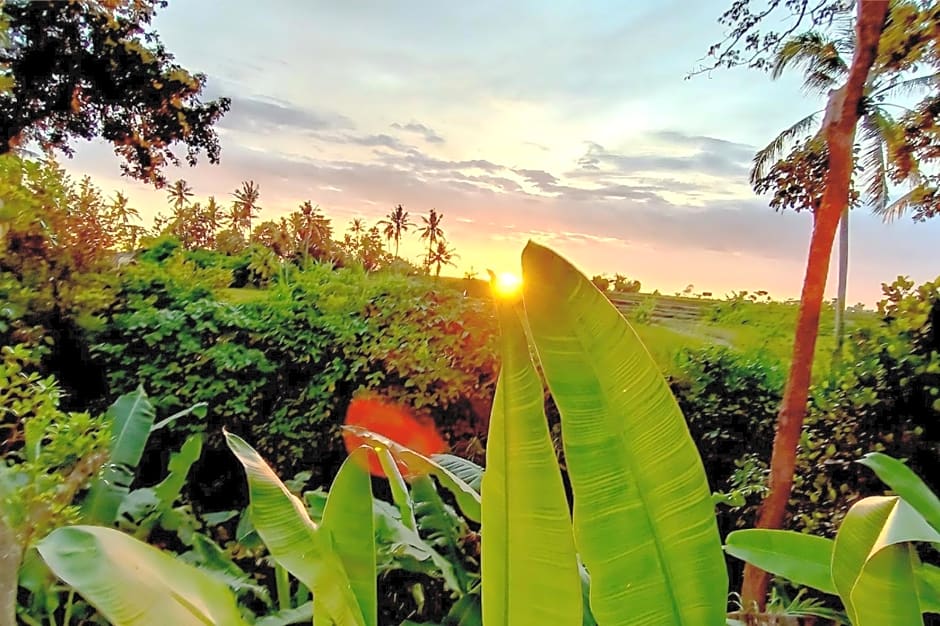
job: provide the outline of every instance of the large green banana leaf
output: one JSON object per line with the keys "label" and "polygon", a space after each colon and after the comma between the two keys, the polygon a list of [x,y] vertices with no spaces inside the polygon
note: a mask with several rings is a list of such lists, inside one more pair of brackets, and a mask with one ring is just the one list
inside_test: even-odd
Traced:
{"label": "large green banana leaf", "polygon": [[833,580],[852,623],[856,626],[906,626],[922,622],[920,601],[918,595],[916,573],[920,566],[916,551],[911,541],[940,542],[940,536],[915,509],[899,497],[869,497],[858,502],[850,509],[837,534],[833,551],[832,568]]}
{"label": "large green banana leaf", "polygon": [[934,529],[940,531],[940,498],[904,463],[887,455],[880,453],[869,453],[857,462],[872,469],[881,480],[892,490],[921,514]]}
{"label": "large green banana leaf", "polygon": [[[831,571],[834,541],[830,539],[789,531],[758,529],[749,529],[731,532],[726,539],[725,552],[799,585],[804,585],[829,594],[838,595]],[[940,613],[940,568],[928,564],[914,563],[914,571],[921,612]]]}
{"label": "large green banana leaf", "polygon": [[135,470],[141,459],[155,419],[155,410],[141,386],[135,392],[123,395],[108,409],[107,415],[110,419],[111,432],[110,457],[100,477],[93,482],[84,505],[84,517],[89,521],[106,525],[114,524],[121,502],[128,493],[135,474]]}
{"label": "large green banana leaf", "polygon": [[518,626],[550,624],[561,626],[580,626],[582,622],[581,584],[567,500],[544,412],[544,394],[541,381],[532,363],[524,330],[513,305],[502,301],[498,306],[502,334],[501,347],[502,364],[490,419],[485,471],[482,481],[482,597],[483,619],[487,626]]}
{"label": "large green banana leaf", "polygon": [[157,549],[116,530],[97,526],[73,526],[56,529],[38,545],[38,551],[55,574],[74,588],[115,626],[204,626],[208,624],[244,625],[232,590],[212,576]]}
{"label": "large green banana leaf", "polygon": [[395,460],[387,448],[376,446],[374,450],[384,471],[390,487],[393,501],[399,510],[403,524],[412,531],[417,531],[417,523],[415,518],[414,505],[407,486]]}
{"label": "large green banana leaf", "polygon": [[591,577],[591,608],[598,623],[606,625],[702,626],[725,623],[727,576],[710,493],[703,466],[677,404],[659,370],[632,328],[601,292],[565,260],[544,247],[530,242],[523,253],[523,286],[525,307],[534,342],[550,389],[561,414],[565,455],[574,494],[573,524],[578,550]]}
{"label": "large green banana leaf", "polygon": [[[318,533],[328,534],[332,548],[338,554],[362,613],[366,626],[375,626],[377,622],[376,552],[371,479],[366,469],[368,449],[361,448],[354,451],[343,465],[331,486]],[[319,594],[314,595],[314,610],[318,610]]]}
{"label": "large green banana leaf", "polygon": [[[274,559],[310,589],[316,598],[315,614],[323,617],[323,622],[345,626],[374,626],[374,622],[367,624],[364,616],[371,613],[360,606],[342,561],[334,548],[331,534],[318,532],[319,528],[309,517],[303,503],[287,489],[274,472],[253,448],[236,435],[226,432],[225,436],[229,447],[243,465],[248,481],[252,523]],[[353,459],[354,456],[367,454],[367,451],[356,451],[343,465],[340,472],[364,472],[366,457]],[[371,489],[367,489],[362,496],[368,499],[371,518]],[[360,540],[368,546],[375,538],[371,535]]]}
{"label": "large green banana leaf", "polygon": [[834,595],[839,594],[832,579],[831,566],[834,540],[792,531],[757,529],[747,529],[731,532],[726,539],[725,551],[733,556],[799,585],[804,585]]}

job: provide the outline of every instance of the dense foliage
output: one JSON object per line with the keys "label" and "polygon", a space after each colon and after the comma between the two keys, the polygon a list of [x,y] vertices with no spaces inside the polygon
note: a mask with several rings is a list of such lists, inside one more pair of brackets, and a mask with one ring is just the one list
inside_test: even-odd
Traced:
{"label": "dense foliage", "polygon": [[0,524],[11,528],[22,546],[28,546],[46,534],[50,529],[78,518],[78,510],[73,504],[74,495],[84,487],[106,458],[103,451],[106,446],[107,432],[103,418],[85,413],[63,412],[59,405],[59,389],[53,377],[40,377],[36,370],[37,364],[25,346],[4,346],[0,351],[0,403],[3,407],[0,423],[4,436],[2,449],[4,461],[0,466]]}
{"label": "dense foliage", "polygon": [[[872,328],[859,329],[850,335],[843,364],[828,377],[817,384],[813,392],[794,506],[795,521],[798,526],[832,534],[850,504],[860,497],[879,492],[881,486],[870,474],[853,462],[864,454],[879,451],[904,460],[936,491],[940,485],[936,472],[931,471],[940,453],[940,339],[940,282],[932,281],[915,288],[912,282],[902,278],[884,287],[885,297],[879,304],[880,324]],[[816,509],[832,510],[834,514],[825,518]]]}
{"label": "dense foliage", "polygon": [[252,438],[271,461],[284,471],[305,469],[311,454],[318,458],[317,468],[330,474],[338,465],[336,427],[355,393],[374,389],[430,414],[455,437],[454,444],[479,430],[487,414],[495,373],[493,350],[494,324],[486,303],[463,298],[460,293],[442,289],[423,278],[384,272],[369,274],[358,268],[335,269],[321,264],[290,273],[284,280],[264,291],[230,291],[231,297],[250,296],[238,305],[213,292],[212,279],[228,280],[231,273],[214,268],[200,269],[179,252],[157,263],[144,260],[124,271],[118,300],[109,310],[101,331],[89,333],[92,359],[105,372],[112,395],[144,383],[159,409],[171,412],[202,400],[212,405],[206,421],[188,426],[218,438],[221,425]]}

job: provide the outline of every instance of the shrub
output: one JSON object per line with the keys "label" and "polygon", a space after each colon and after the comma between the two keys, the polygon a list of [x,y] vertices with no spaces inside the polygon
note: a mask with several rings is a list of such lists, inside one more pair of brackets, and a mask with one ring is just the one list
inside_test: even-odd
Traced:
{"label": "shrub", "polygon": [[912,282],[903,278],[883,287],[885,297],[878,305],[880,321],[877,325],[857,329],[848,337],[845,355],[828,378],[819,382],[814,388],[795,485],[793,507],[797,527],[833,535],[846,511],[859,498],[880,492],[880,484],[853,460],[871,452],[881,452],[907,460],[914,471],[926,477],[928,484],[936,491],[940,485],[936,472],[930,471],[940,453],[940,303],[940,279],[915,288]]}
{"label": "shrub", "polygon": [[714,475],[715,487],[724,488],[730,486],[726,481],[735,468],[735,461],[755,452],[762,458],[769,457],[775,419],[786,372],[781,363],[763,352],[740,353],[726,347],[710,346],[705,348],[684,351],[679,358],[679,367],[684,378],[673,382],[672,388],[688,420],[690,429]]}
{"label": "shrub", "polygon": [[728,348],[711,346],[706,348],[684,351],[678,358],[680,377],[672,378],[671,387],[688,422],[691,434],[697,445],[713,490],[729,494],[729,502],[736,504],[736,510],[722,513],[718,519],[723,532],[747,525],[761,499],[765,477],[766,464],[770,457],[777,411],[785,377],[784,365],[765,351],[741,353]]}
{"label": "shrub", "polygon": [[638,293],[641,289],[641,284],[639,280],[630,280],[628,277],[618,273],[614,277],[612,283],[612,287],[615,292],[634,293]]}
{"label": "shrub", "polygon": [[611,279],[602,275],[596,275],[591,278],[591,282],[602,292],[606,292],[610,289],[611,283]]}
{"label": "shrub", "polygon": [[101,455],[108,434],[103,419],[84,413],[68,413],[61,410],[59,404],[60,391],[54,377],[41,377],[36,371],[38,363],[25,346],[4,346],[0,351],[0,424],[3,432],[2,448],[3,461],[0,465],[0,524],[5,523],[21,534],[20,541],[24,547],[56,526],[77,519],[77,508],[72,505],[73,496],[86,485],[104,459]]}
{"label": "shrub", "polygon": [[636,324],[649,324],[652,322],[654,311],[655,313],[658,297],[651,295],[643,298],[629,313],[629,319]]}
{"label": "shrub", "polygon": [[[886,297],[879,305],[880,322],[861,324],[850,333],[841,363],[818,379],[813,386],[790,507],[792,528],[834,536],[845,512],[861,497],[878,493],[882,487],[854,461],[869,452],[883,452],[905,460],[936,489],[938,484],[929,470],[940,451],[938,425],[940,386],[940,334],[935,330],[940,314],[940,280],[915,288],[911,282],[903,279],[884,287]],[[735,511],[718,517],[723,531],[746,524],[755,511],[765,482],[779,400],[784,381],[784,366],[768,351],[739,352],[715,347],[682,353],[679,360],[679,374],[671,383],[703,458],[712,488],[726,494]],[[751,302],[728,310],[741,321],[753,318]]]}
{"label": "shrub", "polygon": [[487,414],[496,368],[493,350],[495,324],[488,304],[444,289],[424,278],[315,265],[294,275],[289,284],[278,284],[237,305],[218,298],[218,269],[199,270],[174,255],[159,266],[144,262],[125,271],[121,304],[113,308],[106,329],[92,334],[93,354],[106,371],[112,396],[144,384],[160,412],[172,412],[201,401],[210,402],[209,418],[180,428],[209,431],[211,449],[223,425],[251,437],[282,472],[307,469],[305,458],[325,459],[316,466],[329,478],[338,465],[335,430],[351,397],[360,391],[381,388],[385,394],[432,415],[445,430]]}

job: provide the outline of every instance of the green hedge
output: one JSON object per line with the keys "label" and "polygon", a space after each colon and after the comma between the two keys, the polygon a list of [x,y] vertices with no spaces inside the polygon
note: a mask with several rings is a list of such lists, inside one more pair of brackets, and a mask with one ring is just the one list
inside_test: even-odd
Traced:
{"label": "green hedge", "polygon": [[277,284],[265,290],[219,290],[222,280],[214,271],[171,256],[159,262],[144,261],[124,273],[121,293],[101,330],[90,334],[92,358],[106,371],[110,395],[118,395],[143,384],[160,412],[173,412],[197,402],[209,402],[210,410],[204,421],[177,425],[178,431],[207,430],[211,440],[219,436],[222,425],[253,440],[271,462],[287,474],[315,465],[328,473],[338,461],[336,430],[354,393],[375,389],[432,415],[444,430],[460,435],[485,426],[496,373],[494,346],[496,325],[488,302],[464,297],[457,291],[441,288],[433,279],[319,266],[291,274],[287,284]]}

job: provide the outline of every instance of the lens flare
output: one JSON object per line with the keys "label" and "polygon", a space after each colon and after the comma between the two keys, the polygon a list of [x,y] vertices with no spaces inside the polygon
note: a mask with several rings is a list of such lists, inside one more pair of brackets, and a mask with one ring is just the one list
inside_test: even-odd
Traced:
{"label": "lens flare", "polygon": [[[351,400],[344,424],[366,429],[393,441],[423,455],[428,456],[446,451],[447,445],[439,435],[433,422],[429,419],[421,419],[412,414],[407,408],[376,397],[362,397]],[[344,430],[343,437],[346,450],[350,453],[368,442],[348,430]],[[375,453],[369,455],[369,472],[376,476],[383,477],[385,473]],[[403,474],[409,474],[408,468],[399,463],[399,468]]]}
{"label": "lens flare", "polygon": [[521,289],[522,285],[522,278],[515,274],[508,272],[503,272],[495,275],[493,281],[493,287],[496,294],[501,297],[513,297],[517,295]]}

